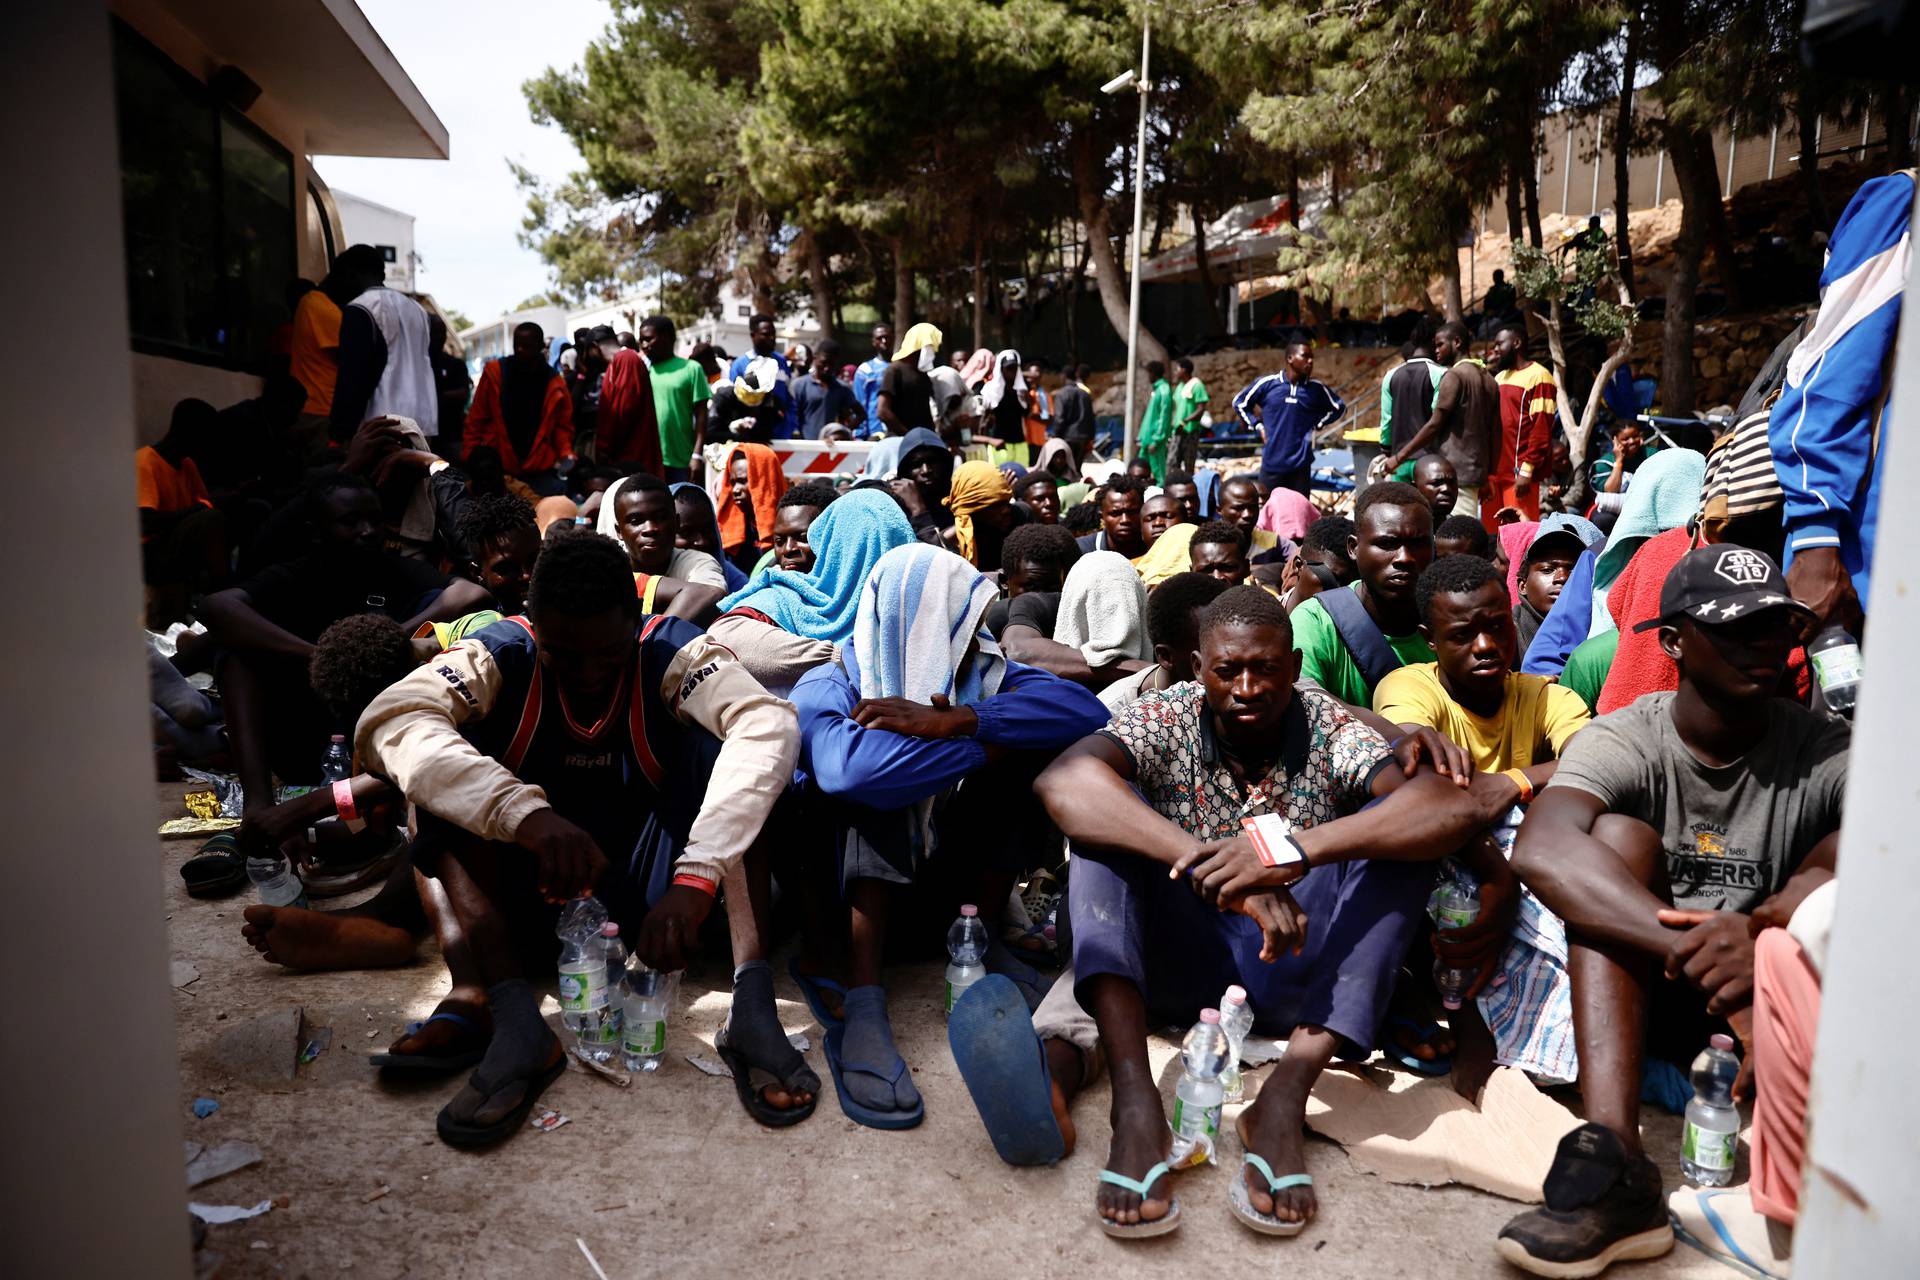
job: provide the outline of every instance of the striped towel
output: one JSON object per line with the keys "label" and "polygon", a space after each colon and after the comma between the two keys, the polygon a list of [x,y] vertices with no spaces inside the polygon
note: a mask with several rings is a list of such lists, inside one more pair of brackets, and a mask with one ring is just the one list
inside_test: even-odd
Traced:
{"label": "striped towel", "polygon": [[[844,653],[848,672],[863,698],[897,697],[929,705],[935,695],[944,695],[956,706],[975,704],[997,693],[1007,667],[998,645],[982,628],[984,614],[999,592],[991,580],[966,560],[943,549],[917,542],[895,547],[877,560],[862,593],[854,624],[852,647]],[[977,642],[980,651],[962,678],[955,676],[969,647]]]}
{"label": "striped towel", "polygon": [[1776,474],[1768,435],[1770,410],[1764,409],[1740,420],[1711,450],[1707,460],[1700,516],[1701,532],[1708,542],[1720,541],[1720,532],[1729,521],[1781,508],[1785,499]]}

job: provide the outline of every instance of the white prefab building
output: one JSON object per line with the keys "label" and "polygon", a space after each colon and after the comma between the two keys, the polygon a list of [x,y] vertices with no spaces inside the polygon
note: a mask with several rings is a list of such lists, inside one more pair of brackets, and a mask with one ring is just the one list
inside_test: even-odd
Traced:
{"label": "white prefab building", "polygon": [[335,187],[333,197],[338,210],[345,244],[369,244],[381,253],[385,263],[385,283],[387,287],[410,294],[415,292],[415,275],[419,260],[415,250],[414,231],[415,217]]}

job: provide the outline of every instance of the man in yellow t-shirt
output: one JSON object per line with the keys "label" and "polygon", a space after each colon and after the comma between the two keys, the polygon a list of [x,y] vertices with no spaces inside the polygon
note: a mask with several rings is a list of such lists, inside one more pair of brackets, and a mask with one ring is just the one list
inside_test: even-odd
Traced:
{"label": "man in yellow t-shirt", "polygon": [[[1590,711],[1580,695],[1544,677],[1515,672],[1519,643],[1502,574],[1483,558],[1456,554],[1434,561],[1419,577],[1415,593],[1421,631],[1437,661],[1407,665],[1386,675],[1374,690],[1374,711],[1401,728],[1430,727],[1467,750],[1476,769],[1511,789],[1499,809],[1510,816],[1488,830],[1496,844],[1507,850],[1518,824],[1511,808],[1526,804],[1552,776],[1569,740],[1590,721]],[[1575,1077],[1570,983],[1564,962],[1564,925],[1523,889],[1513,931],[1494,974],[1480,974],[1468,992],[1467,1009],[1449,1016],[1462,1052],[1454,1061],[1455,1080],[1472,1092],[1495,1064],[1515,1066],[1562,1081]],[[1452,957],[1446,935],[1436,935],[1435,952],[1448,960]]]}

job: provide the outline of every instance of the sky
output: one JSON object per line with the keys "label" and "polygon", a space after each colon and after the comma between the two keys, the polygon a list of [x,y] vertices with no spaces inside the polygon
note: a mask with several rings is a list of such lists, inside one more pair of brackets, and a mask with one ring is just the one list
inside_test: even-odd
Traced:
{"label": "sky", "polygon": [[520,84],[549,68],[577,65],[588,43],[602,32],[611,13],[603,0],[546,0],[537,6],[496,0],[358,0],[361,8],[449,131],[449,161],[315,156],[315,168],[328,185],[415,216],[415,249],[422,262],[415,282],[444,308],[459,310],[476,322],[495,317],[547,287],[547,273],[538,256],[515,240],[526,205],[506,164],[512,158],[547,180],[559,179],[581,164],[577,151],[560,130],[533,124]]}

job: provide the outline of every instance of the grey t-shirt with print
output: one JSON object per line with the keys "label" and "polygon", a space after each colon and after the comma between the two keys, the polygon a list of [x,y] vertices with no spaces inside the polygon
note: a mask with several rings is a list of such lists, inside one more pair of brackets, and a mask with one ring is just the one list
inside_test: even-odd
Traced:
{"label": "grey t-shirt with print", "polygon": [[1661,833],[1676,908],[1748,912],[1780,889],[1815,844],[1840,826],[1851,727],[1780,699],[1770,699],[1768,730],[1741,759],[1721,768],[1704,765],[1681,740],[1671,718],[1672,692],[1658,692],[1593,721],[1571,740],[1548,787],[1574,788],[1599,798],[1611,812],[1642,819]]}

